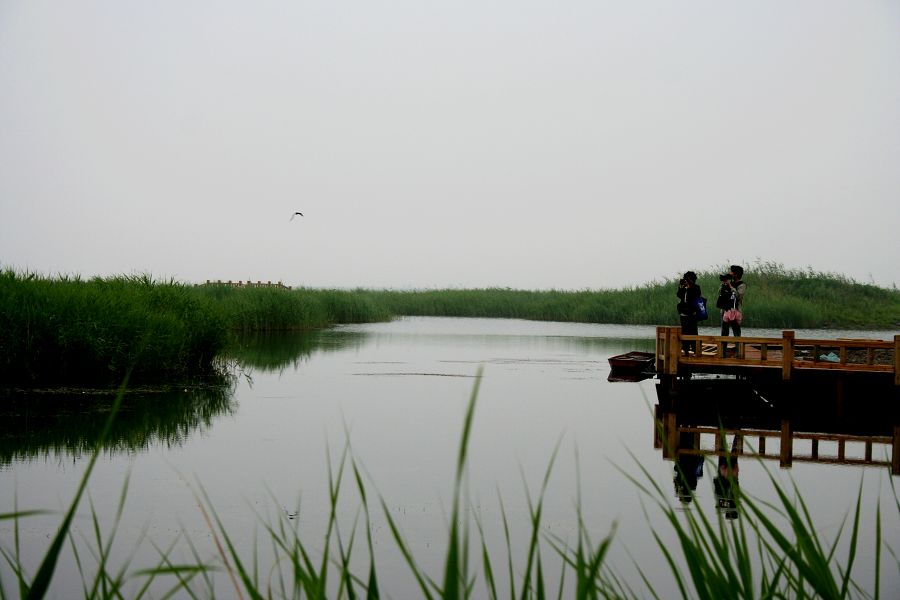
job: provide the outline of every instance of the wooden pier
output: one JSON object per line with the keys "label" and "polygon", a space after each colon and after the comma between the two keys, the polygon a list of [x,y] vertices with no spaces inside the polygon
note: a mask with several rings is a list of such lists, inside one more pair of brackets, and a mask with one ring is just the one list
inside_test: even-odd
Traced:
{"label": "wooden pier", "polygon": [[292,287],[284,285],[281,281],[276,282],[268,281],[264,282],[259,280],[255,282],[250,280],[244,281],[234,281],[230,280],[226,281],[218,280],[214,281],[210,280],[206,280],[206,282],[200,285],[213,286],[228,286],[240,288],[275,288],[279,289],[290,290]]}
{"label": "wooden pier", "polygon": [[751,443],[736,454],[777,461],[785,469],[797,462],[889,467],[893,475],[900,475],[900,334],[892,340],[854,339],[799,339],[793,331],[783,331],[781,338],[704,335],[682,335],[680,327],[657,327],[656,340],[657,393],[659,397],[654,443],[670,461],[693,456],[725,456],[729,453],[718,439],[723,435],[740,436]]}
{"label": "wooden pier", "polygon": [[[767,374],[780,374],[781,380],[790,381],[799,372],[823,372],[855,374],[876,374],[883,378],[892,376],[894,385],[900,387],[900,335],[895,335],[892,341],[861,339],[807,339],[797,338],[794,331],[783,331],[781,338],[752,337],[730,337],[711,335],[682,335],[680,327],[656,327],[656,371],[662,378],[697,373],[724,373],[740,375]],[[682,349],[685,342],[692,344],[694,349],[688,353]]]}

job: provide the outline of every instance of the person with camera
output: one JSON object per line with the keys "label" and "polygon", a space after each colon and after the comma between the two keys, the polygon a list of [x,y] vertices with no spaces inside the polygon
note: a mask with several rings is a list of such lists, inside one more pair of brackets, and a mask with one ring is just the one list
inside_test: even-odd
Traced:
{"label": "person with camera", "polygon": [[[697,275],[692,271],[687,271],[680,280],[676,294],[679,300],[677,307],[680,319],[681,333],[685,335],[698,335],[698,328],[697,301],[701,295],[701,287],[696,283]],[[696,342],[682,342],[682,349],[684,353],[696,351]]]}
{"label": "person with camera", "polygon": [[746,290],[746,283],[742,281],[743,269],[740,265],[731,265],[729,272],[720,276],[721,285],[716,305],[722,310],[721,336],[728,336],[730,330],[736,338],[741,336],[741,324],[743,316],[743,301]]}

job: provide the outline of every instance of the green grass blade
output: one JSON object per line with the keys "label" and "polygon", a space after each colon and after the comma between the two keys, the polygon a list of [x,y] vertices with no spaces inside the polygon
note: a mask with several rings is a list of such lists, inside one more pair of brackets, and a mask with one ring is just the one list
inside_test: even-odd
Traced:
{"label": "green grass blade", "polygon": [[851,536],[847,562],[841,583],[841,598],[846,598],[851,580],[851,574],[856,555],[860,520],[860,516],[862,505],[862,481],[861,479],[858,494]]}
{"label": "green grass blade", "polygon": [[[206,505],[210,505],[210,511],[217,527],[215,528],[203,502],[198,498],[197,502],[205,521],[206,521],[236,592],[239,598],[244,598],[228,559],[229,555],[234,562],[236,569],[245,589],[253,600],[263,600],[263,596],[255,589],[254,583],[249,576],[241,560],[217,513],[213,510],[211,501],[202,485],[200,489]],[[224,550],[219,539],[219,532],[228,549],[228,555]]]}
{"label": "green grass blade", "polygon": [[30,585],[25,596],[26,600],[39,600],[43,598],[48,590],[61,551],[76,511],[87,485],[88,480],[99,457],[103,442],[108,438],[113,422],[121,406],[128,380],[127,374],[117,394],[109,415],[79,484],[74,497],[64,518],[43,559],[34,579]]}
{"label": "green grass blade", "polygon": [[382,511],[385,516],[392,535],[404,559],[411,570],[425,598],[429,600],[434,600],[429,587],[435,587],[433,583],[428,581],[419,568],[394,519],[391,517],[389,509],[383,498],[381,499]]}

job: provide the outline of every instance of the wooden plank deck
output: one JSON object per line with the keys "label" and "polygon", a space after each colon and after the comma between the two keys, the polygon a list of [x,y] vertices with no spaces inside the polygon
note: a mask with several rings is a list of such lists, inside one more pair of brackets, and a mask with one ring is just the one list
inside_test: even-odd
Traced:
{"label": "wooden plank deck", "polygon": [[[658,327],[656,341],[656,373],[675,376],[680,372],[701,372],[724,368],[739,372],[749,373],[762,370],[781,370],[782,379],[789,381],[796,370],[811,370],[854,373],[893,373],[894,384],[900,387],[900,335],[895,335],[893,341],[854,339],[796,339],[794,331],[784,331],[781,338],[750,337],[730,337],[703,335],[682,335],[680,327]],[[682,349],[682,342],[693,342],[700,352],[685,353]]]}

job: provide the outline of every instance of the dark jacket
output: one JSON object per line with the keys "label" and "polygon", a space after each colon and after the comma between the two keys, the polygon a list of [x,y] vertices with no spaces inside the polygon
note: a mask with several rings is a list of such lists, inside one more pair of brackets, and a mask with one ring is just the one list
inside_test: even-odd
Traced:
{"label": "dark jacket", "polygon": [[680,301],[677,306],[678,313],[682,316],[692,316],[696,314],[697,310],[696,305],[696,301],[701,295],[701,289],[699,285],[694,284],[693,286],[685,288],[679,286],[677,290],[676,294]]}

